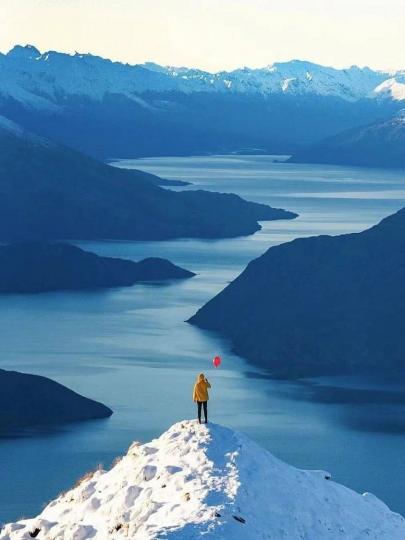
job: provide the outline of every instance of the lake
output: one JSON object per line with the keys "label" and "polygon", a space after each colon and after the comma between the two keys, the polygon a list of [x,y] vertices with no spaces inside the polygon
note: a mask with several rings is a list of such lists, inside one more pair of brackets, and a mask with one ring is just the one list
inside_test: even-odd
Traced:
{"label": "lake", "polygon": [[[295,211],[301,216],[293,221],[265,222],[261,231],[252,236],[218,241],[182,240],[159,242],[81,242],[80,246],[101,254],[138,260],[147,256],[164,257],[197,273],[195,278],[183,281],[93,292],[68,292],[0,297],[0,324],[3,332],[0,347],[0,367],[48,376],[87,396],[103,402],[115,411],[110,419],[69,425],[53,430],[26,430],[5,435],[0,439],[0,523],[37,514],[46,502],[68,487],[85,472],[101,463],[108,467],[116,456],[123,453],[134,439],[145,441],[157,436],[174,422],[195,416],[191,395],[195,375],[204,370],[213,386],[208,410],[211,420],[245,432],[279,457],[298,467],[329,470],[334,479],[362,492],[371,490],[393,509],[405,514],[404,480],[405,428],[405,388],[400,382],[363,380],[342,377],[295,382],[273,381],[263,372],[232,353],[227,342],[212,334],[193,327],[183,321],[239,274],[248,262],[273,245],[302,236],[360,231],[403,206],[405,198],[405,172],[371,169],[274,163],[272,156],[215,156],[180,158],[149,158],[124,163],[165,177],[194,182],[187,189],[204,189],[237,193],[248,199]],[[211,359],[218,354],[223,357],[222,366],[214,370]]]}

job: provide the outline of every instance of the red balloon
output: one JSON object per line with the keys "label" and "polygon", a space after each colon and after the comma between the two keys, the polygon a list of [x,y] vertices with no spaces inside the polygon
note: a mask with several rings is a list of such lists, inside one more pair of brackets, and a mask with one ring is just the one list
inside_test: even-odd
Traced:
{"label": "red balloon", "polygon": [[213,360],[213,364],[217,369],[221,363],[221,358],[219,356],[215,356]]}

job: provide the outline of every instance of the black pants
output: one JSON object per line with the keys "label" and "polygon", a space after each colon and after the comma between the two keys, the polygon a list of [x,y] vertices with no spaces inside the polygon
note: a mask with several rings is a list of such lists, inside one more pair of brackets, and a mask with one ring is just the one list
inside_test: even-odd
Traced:
{"label": "black pants", "polygon": [[200,424],[201,422],[201,408],[203,407],[205,422],[207,423],[208,420],[207,415],[207,401],[197,401],[198,413],[198,419]]}

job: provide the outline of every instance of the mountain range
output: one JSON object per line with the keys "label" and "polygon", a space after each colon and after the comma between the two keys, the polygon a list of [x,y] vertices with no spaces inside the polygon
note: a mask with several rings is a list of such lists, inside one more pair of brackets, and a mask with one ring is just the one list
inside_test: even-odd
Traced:
{"label": "mountain range", "polygon": [[189,540],[200,538],[215,540],[311,539],[316,540],[402,540],[405,535],[405,518],[391,511],[384,503],[371,493],[360,494],[332,481],[329,473],[319,470],[311,471],[298,469],[283,462],[242,434],[217,424],[199,425],[194,421],[183,421],[172,426],[158,438],[144,444],[133,443],[126,454],[109,470],[100,469],[88,473],[71,488],[49,503],[38,516],[7,524],[0,531],[0,540],[59,539],[91,539],[98,540],[126,538],[136,540],[153,540],[162,539]]}
{"label": "mountain range", "polygon": [[163,66],[150,62],[134,65],[111,61],[94,55],[77,53],[73,55],[52,51],[42,53],[32,45],[23,46],[17,45],[6,54],[0,54],[0,67],[8,76],[2,87],[2,94],[17,97],[23,102],[39,107],[54,109],[61,105],[62,98],[75,94],[94,99],[103,99],[106,94],[117,93],[135,100],[137,95],[149,92],[167,92],[180,91],[188,94],[198,92],[215,92],[270,95],[279,93],[298,95],[308,94],[341,98],[351,102],[365,98],[387,98],[397,100],[405,100],[405,71],[380,71],[355,66],[345,69],[337,69],[299,60],[269,65],[263,68],[245,68],[214,73],[192,68]]}
{"label": "mountain range", "polygon": [[322,236],[299,239],[270,248],[265,254],[250,263],[244,271],[227,287],[198,311],[189,321],[193,324],[216,332],[230,340],[236,352],[278,376],[291,377],[337,373],[394,373],[397,377],[404,373],[405,343],[403,337],[403,323],[405,319],[405,208],[364,232],[337,236]]}
{"label": "mountain range", "polygon": [[179,155],[241,151],[292,154],[311,144],[345,130],[388,118],[398,111],[405,96],[405,71],[391,72],[353,66],[347,69],[336,69],[298,60],[273,64],[261,69],[244,68],[228,72],[210,73],[197,69],[166,67],[150,63],[131,65],[115,62],[88,54],[68,54],[52,51],[42,53],[33,46],[17,45],[9,53],[0,55],[0,71],[2,78],[0,93],[0,113],[34,132],[102,159],[157,155]]}

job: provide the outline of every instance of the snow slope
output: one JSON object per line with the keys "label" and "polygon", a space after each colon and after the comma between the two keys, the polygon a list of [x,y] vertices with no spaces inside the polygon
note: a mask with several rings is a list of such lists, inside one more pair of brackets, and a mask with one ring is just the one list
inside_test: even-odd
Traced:
{"label": "snow slope", "polygon": [[402,76],[393,77],[388,79],[382,83],[375,89],[375,93],[383,96],[387,96],[392,99],[398,101],[405,100],[405,74],[402,74]]}
{"label": "snow slope", "polygon": [[273,64],[261,69],[242,68],[229,72],[211,73],[196,69],[160,66],[151,62],[140,65],[130,65],[111,61],[94,55],[77,53],[73,55],[52,51],[42,53],[32,45],[22,46],[18,45],[6,54],[0,54],[0,97],[14,99],[36,109],[54,110],[62,107],[72,97],[83,97],[94,100],[102,100],[107,94],[120,94],[130,98],[146,108],[152,107],[142,96],[145,92],[226,92],[263,95],[280,94],[328,96],[338,97],[348,101],[378,97],[395,100],[405,99],[403,91],[405,72],[384,72],[353,66],[347,69],[337,69],[299,60]]}
{"label": "snow slope", "polygon": [[194,421],[184,421],[174,425],[159,438],[145,445],[133,444],[126,455],[109,471],[99,470],[85,477],[78,485],[49,504],[37,518],[6,525],[0,533],[0,540],[28,540],[33,537],[52,540],[99,540],[129,538],[142,540],[161,539],[191,540],[197,538],[224,540],[288,539],[293,540],[403,540],[405,536],[405,519],[389,510],[387,506],[371,494],[361,495],[331,481],[329,475],[321,471],[303,471],[285,464],[241,434],[215,424],[199,425]]}

